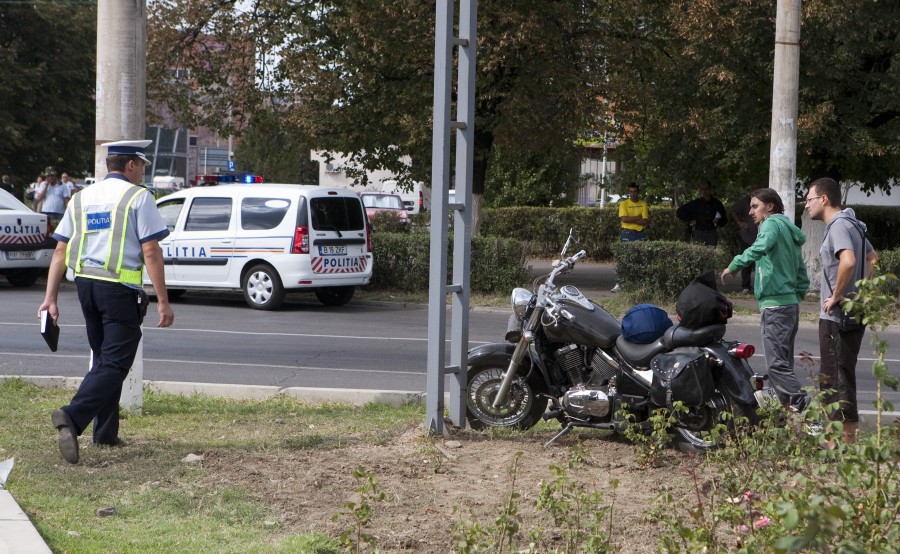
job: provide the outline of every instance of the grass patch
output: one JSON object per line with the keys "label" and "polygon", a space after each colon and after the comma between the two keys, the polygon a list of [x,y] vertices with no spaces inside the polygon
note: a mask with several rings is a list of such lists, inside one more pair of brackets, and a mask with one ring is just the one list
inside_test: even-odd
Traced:
{"label": "grass patch", "polygon": [[[122,425],[126,447],[111,449],[91,445],[89,435],[81,436],[81,462],[74,466],[65,463],[57,452],[56,433],[49,421],[50,410],[67,403],[72,391],[39,388],[15,379],[0,381],[0,459],[16,458],[7,486],[54,552],[85,553],[126,552],[341,552],[336,540],[320,533],[286,534],[272,508],[238,487],[222,485],[209,476],[203,464],[188,464],[181,460],[189,453],[289,451],[304,449],[334,449],[361,443],[381,444],[394,438],[424,421],[424,407],[313,405],[285,397],[260,401],[241,401],[198,396],[184,397],[145,391],[143,415],[125,415]],[[97,509],[115,507],[116,516],[96,517]]]}

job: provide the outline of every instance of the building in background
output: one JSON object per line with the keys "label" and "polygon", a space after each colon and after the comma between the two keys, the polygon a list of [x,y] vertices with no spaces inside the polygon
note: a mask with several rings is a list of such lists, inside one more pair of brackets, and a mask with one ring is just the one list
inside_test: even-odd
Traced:
{"label": "building in background", "polygon": [[578,190],[576,203],[581,206],[602,206],[609,201],[609,184],[617,169],[617,163],[612,156],[615,149],[614,144],[598,144],[583,145],[582,150],[580,176],[585,180],[585,184]]}

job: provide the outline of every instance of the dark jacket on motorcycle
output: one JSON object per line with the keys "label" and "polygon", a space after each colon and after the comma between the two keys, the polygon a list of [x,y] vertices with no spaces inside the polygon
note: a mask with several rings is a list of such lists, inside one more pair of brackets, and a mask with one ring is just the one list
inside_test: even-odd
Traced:
{"label": "dark jacket on motorcycle", "polygon": [[775,214],[764,219],[760,225],[756,240],[744,252],[733,259],[728,268],[732,274],[755,263],[756,271],[754,282],[754,292],[761,309],[777,306],[785,306],[799,304],[809,290],[809,280],[805,264],[802,258],[801,248],[806,239],[805,234],[783,214]]}

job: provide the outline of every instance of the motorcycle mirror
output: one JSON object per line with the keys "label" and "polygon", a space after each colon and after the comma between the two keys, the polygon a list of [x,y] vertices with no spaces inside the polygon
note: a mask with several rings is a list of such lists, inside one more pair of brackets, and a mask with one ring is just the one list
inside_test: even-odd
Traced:
{"label": "motorcycle mirror", "polygon": [[570,228],[568,236],[566,241],[562,249],[561,253],[560,258],[564,258],[567,250],[569,246],[573,239],[573,228]]}

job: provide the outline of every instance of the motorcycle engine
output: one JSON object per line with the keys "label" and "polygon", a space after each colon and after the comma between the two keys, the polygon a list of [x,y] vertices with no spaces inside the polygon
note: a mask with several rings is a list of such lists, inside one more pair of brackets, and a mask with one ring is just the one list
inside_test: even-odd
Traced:
{"label": "motorcycle engine", "polygon": [[614,376],[616,370],[606,358],[600,349],[596,349],[591,361],[590,369],[585,366],[586,350],[576,345],[568,345],[559,349],[555,353],[556,360],[560,368],[570,379],[572,386],[563,396],[562,403],[567,412],[587,417],[603,417],[609,414],[609,396],[602,389],[606,388],[610,379]]}

